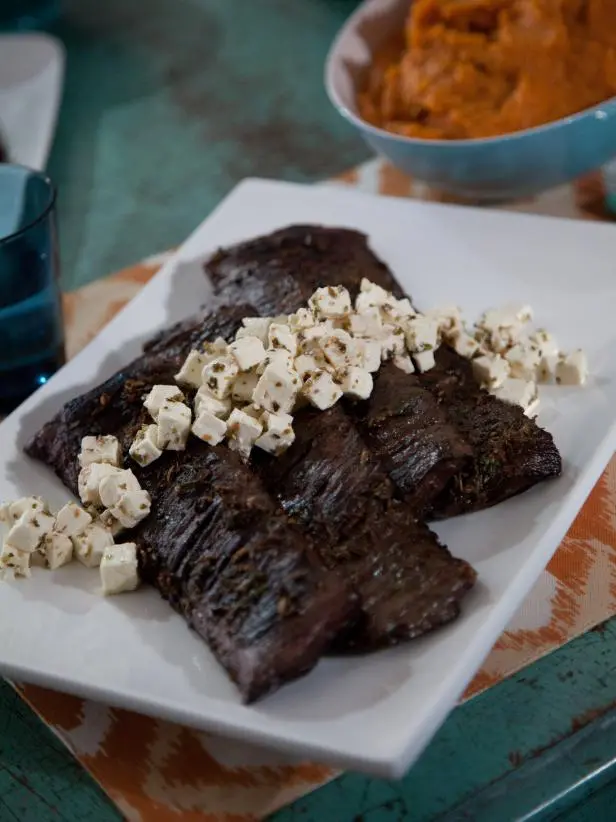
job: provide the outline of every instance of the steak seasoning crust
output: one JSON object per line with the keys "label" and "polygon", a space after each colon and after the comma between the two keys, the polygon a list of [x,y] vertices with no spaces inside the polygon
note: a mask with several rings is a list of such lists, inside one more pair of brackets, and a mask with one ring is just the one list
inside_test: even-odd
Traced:
{"label": "steak seasoning crust", "polygon": [[[485,509],[562,472],[561,458],[550,434],[542,429],[518,407],[495,398],[477,384],[468,361],[446,345],[436,351],[437,366],[429,371],[409,376],[392,365],[380,369],[370,400],[354,406],[367,430],[368,445],[381,457],[398,489],[426,514],[438,518]],[[223,302],[246,300],[266,316],[295,310],[320,286],[343,284],[355,297],[363,277],[402,297],[403,291],[385,264],[371,252],[364,234],[346,229],[307,225],[290,227],[218,252],[206,265],[206,271]],[[403,437],[410,435],[416,437],[412,443]]]}

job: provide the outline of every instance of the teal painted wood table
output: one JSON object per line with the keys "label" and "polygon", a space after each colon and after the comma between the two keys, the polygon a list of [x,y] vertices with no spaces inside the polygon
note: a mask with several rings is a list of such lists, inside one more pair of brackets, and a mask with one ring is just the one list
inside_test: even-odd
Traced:
{"label": "teal painted wood table", "polygon": [[[356,4],[351,0],[111,0],[66,2],[54,30],[68,48],[66,93],[49,170],[60,188],[60,219],[65,287],[72,290],[155,251],[178,244],[239,179],[254,174],[306,181],[323,179],[366,158],[367,152],[327,103],[321,83],[322,65],[331,37]],[[456,820],[616,820],[614,769],[616,748],[616,623],[609,621],[455,710],[410,774],[398,784],[348,774],[275,815],[277,822],[360,822]],[[0,686],[0,820],[43,822],[50,820],[118,820],[120,814],[76,761],[6,683]]]}

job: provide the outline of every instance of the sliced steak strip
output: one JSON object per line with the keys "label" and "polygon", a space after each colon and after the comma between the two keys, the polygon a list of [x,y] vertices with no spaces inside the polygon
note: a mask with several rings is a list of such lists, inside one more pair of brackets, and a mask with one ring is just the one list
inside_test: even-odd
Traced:
{"label": "sliced steak strip", "polygon": [[462,599],[475,582],[476,574],[466,561],[454,559],[425,525],[418,521],[409,507],[393,500],[394,487],[379,461],[365,444],[352,421],[338,405],[324,412],[308,409],[298,412],[295,443],[277,459],[254,450],[253,464],[272,493],[276,494],[284,510],[308,532],[324,565],[349,582],[358,595],[362,613],[360,621],[334,643],[338,651],[371,650],[416,637],[458,617]]}
{"label": "sliced steak strip", "polygon": [[[208,643],[247,701],[253,700],[311,669],[338,633],[352,623],[357,612],[356,600],[340,577],[327,573],[316,558],[301,529],[282,514],[257,477],[234,453],[224,446],[212,448],[192,437],[185,452],[167,452],[147,468],[129,464],[153,499],[154,513],[129,534],[139,545],[140,574],[160,591]],[[136,430],[147,418],[141,399],[153,384],[171,382],[183,357],[201,335],[216,336],[245,315],[244,307],[222,311],[219,320],[188,322],[171,330],[174,345],[167,346],[162,338],[150,346],[146,354],[95,389],[67,404],[35,437],[25,451],[50,466],[74,493],[77,489],[76,459],[81,438],[88,434],[115,434],[122,444],[125,457]]]}
{"label": "sliced steak strip", "polygon": [[[359,408],[368,427],[368,441],[387,465],[391,476],[405,494],[416,494],[416,503],[421,507],[429,503],[430,495],[439,492],[427,511],[434,517],[446,517],[490,507],[562,472],[561,458],[550,434],[524,415],[522,410],[495,398],[477,385],[467,360],[446,346],[439,348],[436,369],[412,376],[392,372],[386,379],[387,390],[377,388],[369,400]],[[296,310],[299,304],[305,302],[317,286],[343,284],[355,296],[363,276],[400,296],[402,290],[387,267],[369,249],[365,236],[352,230],[315,226],[293,226],[219,252],[206,265],[206,271],[223,299],[244,299],[257,307],[261,314],[275,314]],[[406,423],[403,414],[393,414],[397,397],[402,402],[408,391],[409,380],[416,387],[427,390],[437,404],[438,427],[431,430],[440,434],[438,448],[431,437],[417,443],[417,452],[431,454],[427,462],[411,463],[414,470],[405,475],[401,470],[405,455],[396,434],[403,434]],[[372,413],[379,392],[381,397],[380,408],[389,408],[391,415]],[[470,444],[473,459],[458,459]],[[424,398],[421,405],[428,410],[430,401]],[[453,475],[446,475],[453,466]]]}

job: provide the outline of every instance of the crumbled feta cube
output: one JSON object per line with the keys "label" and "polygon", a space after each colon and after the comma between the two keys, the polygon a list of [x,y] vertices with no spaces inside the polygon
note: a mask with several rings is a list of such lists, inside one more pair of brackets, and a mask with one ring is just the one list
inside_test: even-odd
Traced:
{"label": "crumbled feta cube", "polygon": [[83,531],[92,521],[92,516],[80,506],[73,502],[69,502],[62,507],[56,515],[53,531],[66,536],[71,537]]}
{"label": "crumbled feta cube", "polygon": [[349,330],[355,337],[376,338],[380,338],[382,331],[383,323],[380,312],[378,308],[369,308],[361,314],[352,314],[349,318]]}
{"label": "crumbled feta cube", "polygon": [[397,354],[393,357],[393,361],[394,365],[407,374],[411,374],[415,372],[415,368],[412,361],[410,355],[406,354]]}
{"label": "crumbled feta cube", "polygon": [[234,402],[243,402],[250,403],[259,378],[258,374],[251,372],[246,372],[237,377],[233,385],[231,397]]}
{"label": "crumbled feta cube", "polygon": [[543,384],[552,382],[555,377],[556,366],[558,361],[558,356],[546,355],[548,356],[542,356],[539,363],[536,374],[537,381]]}
{"label": "crumbled feta cube", "polygon": [[78,457],[78,462],[82,468],[92,463],[107,463],[116,467],[120,465],[122,459],[120,446],[119,442],[115,436],[85,436],[81,442],[81,451]]}
{"label": "crumbled feta cube", "polygon": [[9,525],[13,522],[10,514],[10,503],[0,503],[0,525]]}
{"label": "crumbled feta cube", "polygon": [[321,349],[323,354],[328,362],[336,369],[342,369],[348,367],[356,357],[355,347],[353,338],[345,331],[335,329],[329,336],[322,338]]}
{"label": "crumbled feta cube", "polygon": [[311,327],[315,324],[315,320],[313,312],[306,308],[300,308],[298,311],[288,316],[288,325],[296,333],[304,329]]}
{"label": "crumbled feta cube", "polygon": [[533,317],[533,312],[530,306],[522,304],[507,304],[499,308],[489,310],[483,314],[478,323],[478,325],[489,330],[509,329],[518,327],[531,321]]}
{"label": "crumbled feta cube", "polygon": [[217,445],[225,438],[227,430],[227,423],[206,410],[202,410],[197,417],[192,427],[193,434],[203,441],[210,445]]}
{"label": "crumbled feta cube", "polygon": [[224,399],[230,395],[233,383],[239,373],[239,367],[234,357],[230,356],[225,356],[214,359],[206,365],[203,371],[203,384],[208,387],[214,396],[219,399]]}
{"label": "crumbled feta cube", "polygon": [[160,410],[163,405],[175,402],[184,402],[184,395],[177,386],[167,385],[155,385],[147,395],[144,401],[144,405],[147,410],[154,421],[157,421]]}
{"label": "crumbled feta cube", "polygon": [[365,400],[371,395],[373,388],[373,379],[371,373],[364,369],[356,367],[351,367],[344,372],[341,388],[344,395],[352,399],[359,400]]}
{"label": "crumbled feta cube", "polygon": [[100,564],[100,575],[103,595],[112,595],[135,590],[139,584],[137,549],[135,543],[124,543],[111,546],[104,552]]}
{"label": "crumbled feta cube", "polygon": [[350,295],[347,289],[341,286],[325,286],[317,289],[310,298],[308,302],[309,306],[317,317],[327,319],[333,319],[343,317],[351,312],[351,300]]}
{"label": "crumbled feta cube", "polygon": [[105,510],[100,515],[97,522],[102,526],[114,537],[124,530],[124,527],[112,513],[110,510]]}
{"label": "crumbled feta cube", "polygon": [[191,350],[185,360],[179,372],[175,375],[175,379],[178,383],[198,389],[202,383],[202,373],[207,361],[207,356],[196,350]]}
{"label": "crumbled feta cube", "polygon": [[223,419],[227,417],[231,410],[232,404],[230,398],[219,399],[215,397],[207,386],[202,386],[197,392],[194,399],[194,404],[195,416],[197,416],[203,411],[207,411],[217,417]]}
{"label": "crumbled feta cube", "polygon": [[566,355],[561,355],[556,365],[555,372],[555,380],[558,385],[583,385],[586,381],[588,374],[588,364],[586,355],[582,350],[578,350]]}
{"label": "crumbled feta cube", "polygon": [[421,316],[409,320],[406,324],[406,343],[408,348],[411,353],[419,353],[436,349],[438,345],[438,324],[435,320]]}
{"label": "crumbled feta cube", "polygon": [[99,487],[99,494],[101,502],[105,508],[113,508],[126,493],[138,491],[141,487],[137,478],[129,468],[116,474],[103,478]]}
{"label": "crumbled feta cube", "polygon": [[432,369],[435,365],[435,358],[433,350],[426,350],[421,352],[413,354],[413,360],[418,370],[422,373]]}
{"label": "crumbled feta cube", "polygon": [[268,349],[266,352],[266,356],[262,363],[256,368],[256,373],[261,376],[269,365],[275,365],[280,368],[287,369],[292,369],[293,367],[294,358],[288,350],[283,348],[279,349]]}
{"label": "crumbled feta cube", "polygon": [[295,358],[294,365],[295,369],[302,379],[306,379],[310,373],[314,372],[322,367],[322,359],[310,354],[302,354]]}
{"label": "crumbled feta cube", "polygon": [[266,367],[258,382],[253,395],[254,404],[266,410],[275,413],[289,413],[293,408],[302,383],[298,373],[294,369],[281,367],[273,363]]}
{"label": "crumbled feta cube", "polygon": [[371,282],[363,277],[360,284],[360,292],[356,298],[355,309],[357,313],[362,313],[368,309],[375,307],[379,308],[385,304],[390,300],[392,295],[384,289],[376,284]]}
{"label": "crumbled feta cube", "polygon": [[381,339],[381,359],[384,363],[392,358],[392,357],[406,353],[405,336],[404,330],[400,327],[395,328],[387,323],[383,328],[383,335]]}
{"label": "crumbled feta cube", "polygon": [[8,532],[5,540],[6,544],[21,551],[32,552],[36,550],[41,543],[45,535],[50,532],[53,528],[55,520],[53,516],[40,511],[26,512],[15,522]]}
{"label": "crumbled feta cube", "polygon": [[100,506],[101,502],[99,492],[99,488],[102,481],[105,477],[119,473],[123,470],[105,463],[93,463],[81,469],[78,478],[78,487],[80,499],[84,504],[89,505]]}
{"label": "crumbled feta cube", "polygon": [[139,465],[144,467],[152,463],[162,455],[162,451],[158,446],[158,427],[155,423],[151,425],[142,427],[137,433],[134,440],[129,449],[129,454],[134,461]]}
{"label": "crumbled feta cube", "polygon": [[485,387],[491,389],[499,387],[509,375],[509,365],[507,361],[498,355],[492,357],[484,356],[477,357],[472,361],[473,371],[478,381]]}
{"label": "crumbled feta cube", "polygon": [[479,343],[473,337],[463,330],[461,330],[457,333],[453,333],[448,339],[450,344],[459,355],[469,359],[471,359],[479,352],[480,348]]}
{"label": "crumbled feta cube", "polygon": [[5,541],[0,556],[0,578],[5,579],[13,579],[18,576],[25,577],[30,577],[30,562],[32,554],[29,552],[19,550],[9,545]]}
{"label": "crumbled feta cube", "polygon": [[310,376],[304,384],[302,392],[312,405],[321,410],[325,410],[331,407],[339,400],[342,395],[342,390],[333,380],[330,374],[324,371],[317,371]]}
{"label": "crumbled feta cube", "polygon": [[37,511],[47,513],[49,513],[49,507],[47,502],[40,497],[36,496],[27,496],[19,499],[8,504],[8,516],[5,524],[10,525],[16,521],[25,513],[32,513]]}
{"label": "crumbled feta cube", "polygon": [[52,532],[44,537],[43,548],[43,553],[47,565],[51,570],[55,570],[71,561],[73,554],[73,544],[69,536],[63,533]]}
{"label": "crumbled feta cube", "polygon": [[272,323],[269,328],[268,335],[269,349],[285,349],[294,357],[297,352],[297,336],[287,324]]}
{"label": "crumbled feta cube", "polygon": [[190,431],[192,416],[190,408],[183,403],[174,402],[162,406],[158,416],[157,427],[157,442],[160,449],[177,451],[184,450]]}
{"label": "crumbled feta cube", "polygon": [[264,431],[255,442],[256,446],[269,453],[278,456],[289,448],[295,440],[295,434],[292,427],[293,419],[291,415],[285,414],[274,414],[266,411],[262,416]]}
{"label": "crumbled feta cube", "polygon": [[538,406],[538,395],[536,383],[532,380],[528,380],[516,378],[507,378],[500,386],[491,390],[491,394],[508,403],[521,406],[526,413],[532,412]]}
{"label": "crumbled feta cube", "polygon": [[522,343],[517,343],[508,350],[503,356],[509,364],[511,376],[518,379],[527,380],[534,379],[540,362],[540,354],[538,350]]}
{"label": "crumbled feta cube", "polygon": [[266,353],[263,343],[258,337],[247,335],[230,344],[229,349],[230,353],[234,356],[241,371],[247,371],[262,362],[265,357]]}
{"label": "crumbled feta cube", "polygon": [[253,336],[259,338],[263,345],[268,345],[268,333],[271,322],[271,318],[256,317],[251,318],[244,318],[242,321],[243,327],[239,329],[236,335],[236,340],[246,336]]}
{"label": "crumbled feta cube", "polygon": [[397,299],[391,295],[386,302],[381,307],[382,314],[386,317],[388,322],[391,322],[392,320],[401,321],[407,318],[412,318],[417,315],[409,299],[407,298]]}
{"label": "crumbled feta cube", "polygon": [[539,350],[541,357],[552,358],[558,358],[559,350],[555,337],[544,329],[539,329],[530,335],[529,338],[530,343]]}
{"label": "crumbled feta cube", "polygon": [[202,348],[206,360],[206,364],[212,360],[220,357],[224,357],[227,353],[228,343],[221,337],[217,337],[214,341],[210,341],[203,343]]}
{"label": "crumbled feta cube", "polygon": [[151,498],[147,491],[141,489],[137,490],[129,490],[123,494],[119,501],[109,509],[111,513],[119,522],[124,528],[134,528],[138,523],[149,515],[151,508]]}
{"label": "crumbled feta cube", "polygon": [[[380,340],[367,339],[360,341],[363,343],[362,348],[362,358],[361,367],[370,372],[373,373],[378,371],[381,365],[382,346]],[[355,341],[357,347],[358,340]]]}
{"label": "crumbled feta cube", "polygon": [[72,538],[75,557],[85,566],[91,568],[99,566],[104,552],[106,548],[113,544],[113,538],[110,532],[99,523],[94,522],[87,526],[84,532]]}
{"label": "crumbled feta cube", "polygon": [[437,322],[439,333],[443,336],[449,338],[450,335],[458,335],[463,331],[462,324],[462,318],[460,308],[454,305],[445,305],[447,306],[436,307],[425,312],[424,316]]}
{"label": "crumbled feta cube", "polygon": [[248,458],[254,444],[262,433],[263,427],[261,423],[252,416],[239,409],[234,409],[229,417],[227,431],[230,448],[239,452],[243,457]]}

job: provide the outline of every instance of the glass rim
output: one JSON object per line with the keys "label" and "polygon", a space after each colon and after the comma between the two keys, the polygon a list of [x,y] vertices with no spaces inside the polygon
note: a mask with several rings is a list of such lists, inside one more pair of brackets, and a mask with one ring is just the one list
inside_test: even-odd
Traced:
{"label": "glass rim", "polygon": [[41,179],[48,187],[50,196],[49,201],[41,213],[27,224],[10,234],[0,238],[0,246],[1,246],[23,235],[47,218],[49,214],[53,211],[57,197],[57,191],[56,187],[49,176],[43,171],[31,168],[22,164],[12,163],[0,163],[0,176],[2,173],[2,169],[6,167],[23,170]]}

